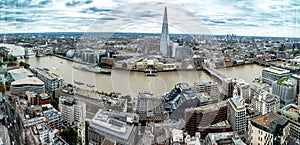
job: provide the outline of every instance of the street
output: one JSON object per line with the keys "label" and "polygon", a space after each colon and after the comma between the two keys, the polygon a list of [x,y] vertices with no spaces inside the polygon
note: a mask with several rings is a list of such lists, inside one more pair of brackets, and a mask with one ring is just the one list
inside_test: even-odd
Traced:
{"label": "street", "polygon": [[6,118],[5,125],[8,129],[9,135],[11,142],[12,145],[21,145],[21,133],[19,125],[19,120],[17,123],[18,118],[17,117],[16,112],[13,106],[10,104],[8,99],[6,98],[5,97],[5,102],[3,104],[4,109],[6,114]]}

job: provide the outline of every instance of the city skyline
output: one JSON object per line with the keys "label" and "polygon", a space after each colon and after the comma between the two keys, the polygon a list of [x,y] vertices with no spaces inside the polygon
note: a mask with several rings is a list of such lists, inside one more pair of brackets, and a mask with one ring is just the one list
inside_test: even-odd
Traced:
{"label": "city skyline", "polygon": [[299,37],[298,12],[300,5],[293,1],[278,1],[274,0],[256,1],[222,1],[218,0],[210,1],[197,1],[191,0],[182,2],[178,0],[170,2],[170,1],[165,2],[156,0],[146,1],[106,0],[100,2],[95,0],[66,0],[62,1],[50,0],[39,0],[23,1],[25,0],[12,1],[0,2],[2,6],[0,24],[1,24],[0,33],[45,32],[125,32],[148,33],[160,33],[164,6],[168,6],[169,24],[169,30],[170,34],[182,33],[185,34],[211,34],[215,35],[234,34],[246,36],[266,36],[289,37]]}

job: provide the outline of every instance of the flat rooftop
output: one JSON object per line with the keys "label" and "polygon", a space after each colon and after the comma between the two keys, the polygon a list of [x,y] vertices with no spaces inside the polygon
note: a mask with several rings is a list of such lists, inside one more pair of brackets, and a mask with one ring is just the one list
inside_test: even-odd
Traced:
{"label": "flat rooftop", "polygon": [[278,118],[278,116],[273,113],[269,113],[269,114],[264,115],[256,118],[252,120],[254,122],[262,126],[266,126],[271,125],[269,124]]}
{"label": "flat rooftop", "polygon": [[224,107],[227,106],[227,102],[226,101],[222,101],[214,104],[211,104],[199,107],[193,108],[188,108],[184,110],[187,111],[194,111],[192,110],[197,111],[205,111],[203,112],[208,111],[219,110],[220,107]]}
{"label": "flat rooftop", "polygon": [[241,110],[246,109],[244,104],[242,104],[242,102],[243,98],[239,96],[240,97],[234,97],[229,99],[229,102],[233,105],[236,110]]}
{"label": "flat rooftop", "polygon": [[[103,112],[98,111],[96,115],[94,117],[90,122],[90,127],[97,132],[104,134],[109,135],[109,137],[118,137],[120,139],[124,141],[124,140],[128,140],[131,134],[134,129],[134,126],[132,125],[128,125],[124,122],[119,121],[115,119],[111,118],[107,115],[102,113]],[[114,139],[116,138],[112,138]],[[98,130],[100,131],[97,131]],[[114,136],[111,136],[112,135]]]}
{"label": "flat rooftop", "polygon": [[35,77],[29,77],[31,78],[20,79],[22,80],[17,80],[12,82],[11,85],[44,85],[44,82],[39,79]]}
{"label": "flat rooftop", "polygon": [[283,127],[288,124],[288,121],[286,119],[279,115],[274,113],[269,113],[262,116],[260,116],[256,118],[251,121],[252,125],[253,125],[261,129],[270,133],[274,133],[277,129],[278,131],[278,127],[282,126]]}
{"label": "flat rooftop", "polygon": [[277,112],[280,114],[286,117],[295,122],[298,122],[299,123],[298,119],[299,117],[300,109],[297,105],[293,104],[288,104],[290,105],[285,106]]}
{"label": "flat rooftop", "polygon": [[21,69],[13,69],[8,71],[8,73],[20,74],[24,74],[28,76],[33,76],[33,74],[31,72],[24,68],[19,68]]}
{"label": "flat rooftop", "polygon": [[283,69],[275,67],[270,67],[268,68],[264,68],[263,70],[271,72],[278,74],[283,74],[290,73],[290,71],[288,70]]}
{"label": "flat rooftop", "polygon": [[239,138],[238,134],[237,136],[234,132],[224,132],[222,133],[209,133],[207,136],[211,139],[211,143],[214,144],[218,144],[219,142],[221,145],[223,140],[227,145],[229,141],[231,144],[238,145],[247,145]]}

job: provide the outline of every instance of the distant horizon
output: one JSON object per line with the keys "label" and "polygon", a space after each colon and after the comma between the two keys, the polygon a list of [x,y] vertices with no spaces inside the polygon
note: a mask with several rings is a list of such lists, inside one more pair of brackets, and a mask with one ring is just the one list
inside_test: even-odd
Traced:
{"label": "distant horizon", "polygon": [[[77,31],[79,32],[68,32],[60,31],[62,32],[57,31],[59,32],[13,32],[1,33],[0,31],[0,35],[6,35],[23,34],[56,34],[54,33],[63,34],[71,33],[76,34],[74,33],[83,34],[91,34],[95,33],[104,34],[144,34],[155,35],[159,35],[162,33],[139,32],[83,32]],[[299,37],[285,36],[264,36],[246,35],[238,35],[234,33],[226,34],[193,34],[175,33],[169,33],[169,35],[193,35],[202,36],[200,35],[209,36],[221,36],[232,35],[236,35],[238,37],[256,37],[277,38],[296,38],[300,39],[300,35]]]}
{"label": "distant horizon", "polygon": [[184,1],[180,0],[167,1],[157,0],[146,1],[136,0],[105,0],[101,1],[91,0],[62,0],[58,1],[50,0],[33,0],[31,1],[21,0],[15,1],[7,1],[0,3],[1,11],[0,26],[0,33],[4,34],[13,33],[30,33],[53,32],[113,32],[148,33],[160,33],[162,24],[164,7],[168,7],[168,14],[169,30],[170,34],[201,34],[224,35],[233,33],[240,36],[251,36],[300,38],[300,25],[297,24],[300,22],[300,14],[299,16],[300,7],[298,3],[292,0],[281,1],[273,0],[263,0],[241,1],[230,0],[226,1],[220,0],[201,0],[203,1],[188,0]]}

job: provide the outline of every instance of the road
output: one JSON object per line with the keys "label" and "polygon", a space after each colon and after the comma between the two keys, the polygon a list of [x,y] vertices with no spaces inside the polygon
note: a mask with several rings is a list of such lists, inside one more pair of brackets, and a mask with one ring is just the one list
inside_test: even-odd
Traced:
{"label": "road", "polygon": [[14,110],[15,110],[13,106],[10,104],[8,99],[6,98],[5,97],[5,101],[3,105],[5,110],[6,116],[6,122],[5,124],[8,129],[9,135],[11,142],[11,144],[19,145],[23,144],[21,142],[21,133],[19,125],[19,122],[17,122],[18,119],[16,114]]}

